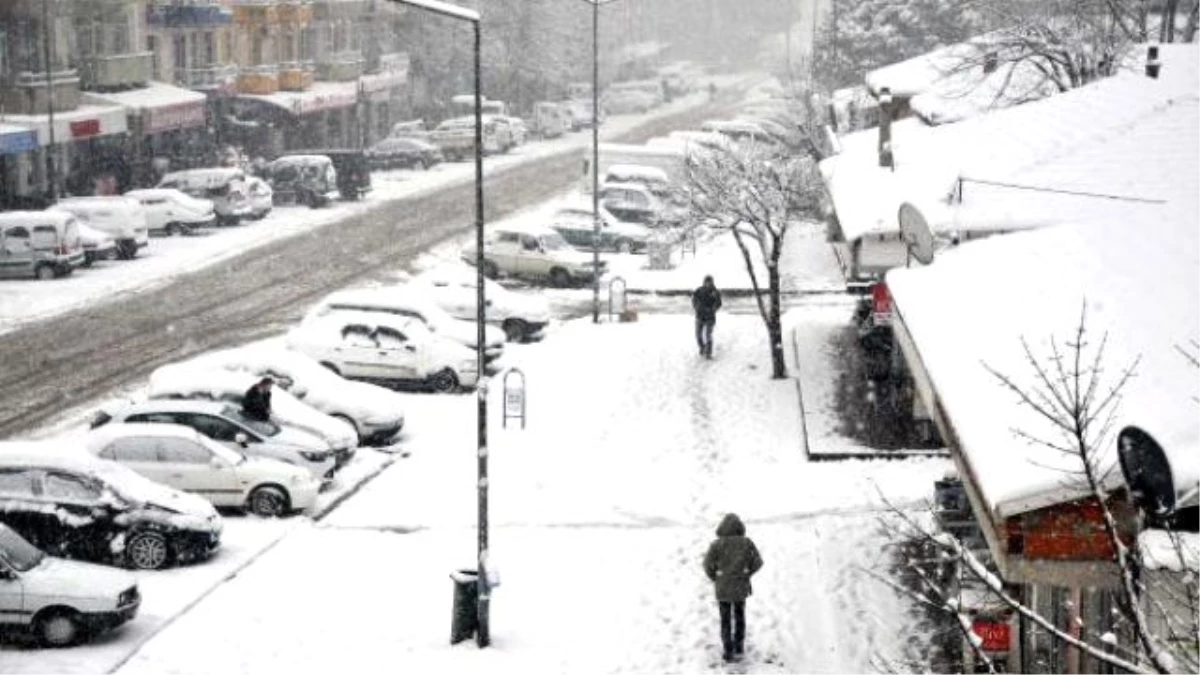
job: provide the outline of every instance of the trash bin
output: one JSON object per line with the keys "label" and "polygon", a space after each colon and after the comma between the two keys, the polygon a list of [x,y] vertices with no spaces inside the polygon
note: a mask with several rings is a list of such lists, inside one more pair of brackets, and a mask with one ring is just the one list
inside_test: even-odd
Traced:
{"label": "trash bin", "polygon": [[478,574],[477,570],[463,569],[450,574],[454,586],[451,637],[451,645],[472,638],[478,629]]}

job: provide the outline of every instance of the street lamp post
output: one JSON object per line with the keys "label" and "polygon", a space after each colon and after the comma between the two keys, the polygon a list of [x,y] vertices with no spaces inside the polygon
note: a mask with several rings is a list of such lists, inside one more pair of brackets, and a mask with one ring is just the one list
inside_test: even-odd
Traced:
{"label": "street lamp post", "polygon": [[598,190],[599,185],[598,142],[599,116],[599,68],[598,64],[599,10],[600,5],[610,4],[616,0],[582,0],[592,6],[592,163],[593,243],[593,323],[599,323],[600,303],[599,295],[600,283],[600,265],[599,254],[601,235],[601,225]]}
{"label": "street lamp post", "polygon": [[478,534],[477,557],[477,610],[478,626],[475,639],[479,647],[490,645],[490,591],[487,579],[488,549],[488,457],[487,434],[487,391],[483,378],[485,371],[484,350],[485,340],[484,236],[483,137],[481,79],[481,18],[479,12],[436,0],[390,0],[398,3],[419,8],[457,20],[471,22],[473,29],[473,53],[475,140],[475,162],[476,288],[477,310],[476,363],[480,383],[477,393],[477,500]]}

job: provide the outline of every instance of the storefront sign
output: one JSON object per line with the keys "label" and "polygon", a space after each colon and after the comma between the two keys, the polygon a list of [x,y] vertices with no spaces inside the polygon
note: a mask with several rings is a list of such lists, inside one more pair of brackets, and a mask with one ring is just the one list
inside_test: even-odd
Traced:
{"label": "storefront sign", "polygon": [[0,131],[0,155],[13,155],[35,150],[38,146],[36,135],[34,131],[27,129],[10,128]]}
{"label": "storefront sign", "polygon": [[69,123],[69,129],[72,138],[84,138],[99,135],[101,130],[101,124],[99,119],[89,119],[85,120],[73,121]]}
{"label": "storefront sign", "polygon": [[309,91],[303,94],[294,101],[296,114],[301,115],[327,110],[351,107],[357,103],[357,91],[355,87],[340,91],[318,92]]}
{"label": "storefront sign", "polygon": [[881,326],[890,325],[892,316],[892,298],[888,289],[885,283],[881,282],[871,286],[873,318],[875,324]]}
{"label": "storefront sign", "polygon": [[1007,652],[1011,647],[1011,625],[1005,621],[989,621],[978,619],[972,622],[972,631],[982,639],[981,649],[986,652]]}
{"label": "storefront sign", "polygon": [[203,101],[170,105],[147,109],[145,132],[151,134],[172,130],[204,126],[206,122],[205,106]]}

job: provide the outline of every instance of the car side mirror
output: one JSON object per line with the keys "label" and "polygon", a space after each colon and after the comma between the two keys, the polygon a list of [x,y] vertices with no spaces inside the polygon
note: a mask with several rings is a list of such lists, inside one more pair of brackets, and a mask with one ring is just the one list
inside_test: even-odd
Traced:
{"label": "car side mirror", "polygon": [[234,440],[237,444],[244,447],[248,444],[249,438],[245,433],[240,432],[235,435]]}

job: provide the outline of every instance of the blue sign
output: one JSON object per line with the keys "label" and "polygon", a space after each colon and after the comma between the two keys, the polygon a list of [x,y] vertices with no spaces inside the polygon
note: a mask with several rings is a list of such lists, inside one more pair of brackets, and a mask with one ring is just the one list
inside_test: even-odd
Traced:
{"label": "blue sign", "polygon": [[32,130],[20,129],[0,132],[0,155],[8,155],[19,154],[37,149],[38,145],[36,133]]}

